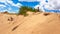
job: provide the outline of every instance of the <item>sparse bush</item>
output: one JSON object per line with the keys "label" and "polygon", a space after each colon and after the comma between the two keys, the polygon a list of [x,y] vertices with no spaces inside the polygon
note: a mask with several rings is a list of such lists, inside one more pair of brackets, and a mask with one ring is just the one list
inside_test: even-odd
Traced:
{"label": "sparse bush", "polygon": [[28,16],[27,11],[36,12],[36,10],[30,7],[25,6],[21,6],[20,10],[19,8],[18,16],[19,14],[22,15],[27,16],[27,14]]}
{"label": "sparse bush", "polygon": [[46,16],[50,14],[51,13],[45,13],[42,15]]}
{"label": "sparse bush", "polygon": [[6,11],[2,13],[7,14],[8,14],[8,11]]}

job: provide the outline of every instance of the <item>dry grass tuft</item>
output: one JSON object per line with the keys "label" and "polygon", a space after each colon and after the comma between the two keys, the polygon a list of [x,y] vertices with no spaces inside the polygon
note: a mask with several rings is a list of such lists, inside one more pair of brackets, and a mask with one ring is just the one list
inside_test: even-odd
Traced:
{"label": "dry grass tuft", "polygon": [[50,13],[45,13],[42,15],[46,16],[50,15]]}

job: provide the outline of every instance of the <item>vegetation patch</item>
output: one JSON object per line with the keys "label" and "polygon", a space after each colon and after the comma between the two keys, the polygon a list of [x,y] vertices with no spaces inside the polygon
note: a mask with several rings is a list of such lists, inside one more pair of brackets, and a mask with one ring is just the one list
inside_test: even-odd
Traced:
{"label": "vegetation patch", "polygon": [[42,15],[46,16],[50,14],[51,13],[45,13]]}
{"label": "vegetation patch", "polygon": [[28,11],[33,12],[38,12],[37,9],[36,9],[29,7],[25,6],[21,6],[21,8],[19,10],[18,15],[22,15],[27,16],[28,14],[27,13]]}

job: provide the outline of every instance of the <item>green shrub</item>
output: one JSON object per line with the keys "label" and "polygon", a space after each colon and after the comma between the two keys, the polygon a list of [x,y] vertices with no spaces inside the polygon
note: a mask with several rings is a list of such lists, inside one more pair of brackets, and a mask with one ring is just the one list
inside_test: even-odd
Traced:
{"label": "green shrub", "polygon": [[21,8],[19,8],[18,16],[19,14],[22,15],[27,16],[27,14],[28,16],[27,11],[36,12],[37,10],[33,8],[25,6],[21,6]]}

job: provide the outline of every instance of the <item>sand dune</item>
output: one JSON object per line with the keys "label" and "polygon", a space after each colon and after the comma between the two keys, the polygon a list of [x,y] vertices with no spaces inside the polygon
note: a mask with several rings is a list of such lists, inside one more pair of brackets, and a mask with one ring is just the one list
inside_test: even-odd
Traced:
{"label": "sand dune", "polygon": [[[40,14],[36,13],[35,14],[29,13],[29,16],[25,17],[21,15],[18,16],[16,15],[2,14],[0,12],[0,34],[60,34],[60,14],[50,13],[46,16],[46,15],[43,14],[45,13],[38,13]],[[12,16],[13,20],[12,21],[7,19],[11,19]]]}

